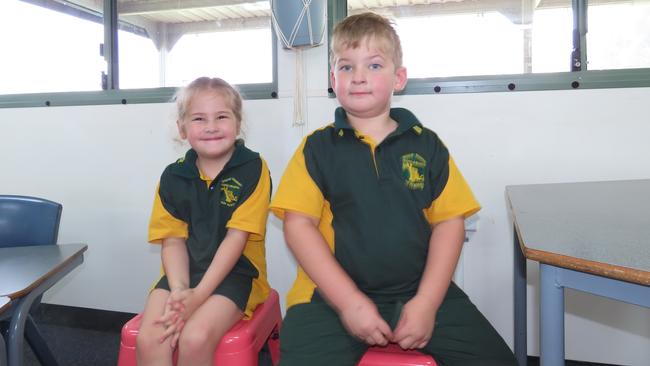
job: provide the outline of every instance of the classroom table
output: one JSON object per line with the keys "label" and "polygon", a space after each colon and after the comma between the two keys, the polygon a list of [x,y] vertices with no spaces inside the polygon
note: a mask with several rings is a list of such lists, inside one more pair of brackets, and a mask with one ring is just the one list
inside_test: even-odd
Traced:
{"label": "classroom table", "polygon": [[8,366],[23,366],[23,348],[25,329],[29,327],[28,331],[31,336],[30,342],[40,350],[42,356],[41,363],[48,365],[52,364],[56,365],[56,361],[50,351],[31,318],[29,311],[35,299],[36,299],[76,267],[83,263],[83,254],[88,247],[84,244],[63,244],[59,245],[28,246],[0,248],[0,295],[11,299],[11,317],[7,340]]}
{"label": "classroom table", "polygon": [[[6,366],[6,363],[7,359],[4,339],[0,331],[0,366]],[[7,309],[10,307],[10,301],[11,301],[8,297],[2,296],[0,296],[0,316]]]}
{"label": "classroom table", "polygon": [[542,366],[564,365],[565,360],[564,337],[564,288],[570,288],[650,308],[650,180],[628,180],[622,181],[520,185],[506,187],[506,194],[514,225],[514,306],[515,354],[520,365],[526,365],[526,258],[540,263],[540,360]]}

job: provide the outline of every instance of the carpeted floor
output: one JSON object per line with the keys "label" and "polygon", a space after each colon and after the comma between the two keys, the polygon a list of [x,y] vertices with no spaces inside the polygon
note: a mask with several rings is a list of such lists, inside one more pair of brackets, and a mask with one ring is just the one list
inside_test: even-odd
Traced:
{"label": "carpeted floor", "polygon": [[[121,326],[135,314],[76,308],[56,305],[42,304],[33,314],[38,326],[60,366],[116,366],[118,357]],[[24,366],[41,366],[26,342]],[[565,366],[607,366],[601,364],[567,361]],[[260,356],[260,366],[271,366],[269,354],[262,352]],[[528,357],[528,366],[538,366],[540,360],[536,357]]]}
{"label": "carpeted floor", "polygon": [[[39,328],[44,336],[51,351],[61,366],[116,366],[120,340],[118,332],[102,331],[39,323]],[[40,366],[40,364],[32,352],[30,347],[26,343],[25,347],[24,366]]]}

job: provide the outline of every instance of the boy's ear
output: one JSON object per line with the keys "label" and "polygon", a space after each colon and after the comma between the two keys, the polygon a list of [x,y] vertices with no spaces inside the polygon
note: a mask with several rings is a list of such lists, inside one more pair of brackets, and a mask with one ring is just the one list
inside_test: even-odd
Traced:
{"label": "boy's ear", "polygon": [[179,134],[181,138],[181,139],[185,140],[187,137],[183,123],[183,121],[182,120],[178,120],[176,121]]}
{"label": "boy's ear", "polygon": [[405,67],[401,66],[397,68],[395,73],[396,77],[395,81],[394,90],[395,92],[400,91],[404,89],[407,83],[408,78],[407,75],[407,71]]}
{"label": "boy's ear", "polygon": [[330,80],[331,88],[334,89],[335,89],[336,82],[333,70],[330,70]]}

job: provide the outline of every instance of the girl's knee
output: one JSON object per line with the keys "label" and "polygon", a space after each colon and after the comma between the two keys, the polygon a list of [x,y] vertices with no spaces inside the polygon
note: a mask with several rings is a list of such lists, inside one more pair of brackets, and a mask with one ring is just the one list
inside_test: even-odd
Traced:
{"label": "girl's knee", "polygon": [[136,338],[136,352],[139,359],[157,358],[168,350],[171,349],[167,341],[161,343],[160,340],[161,334],[160,334],[154,330],[145,328],[140,330]]}
{"label": "girl's knee", "polygon": [[216,345],[216,341],[212,339],[214,337],[208,329],[201,327],[194,327],[192,328],[185,328],[181,333],[178,342],[179,350],[186,354],[212,354]]}

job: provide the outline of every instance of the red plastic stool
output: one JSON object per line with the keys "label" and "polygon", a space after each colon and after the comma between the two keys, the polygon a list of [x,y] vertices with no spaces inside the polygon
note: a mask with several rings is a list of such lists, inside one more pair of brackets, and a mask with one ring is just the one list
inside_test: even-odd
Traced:
{"label": "red plastic stool", "polygon": [[[242,320],[235,324],[231,330],[223,336],[214,353],[214,364],[221,366],[258,366],[258,355],[263,346],[267,342],[273,365],[277,364],[279,360],[279,339],[278,335],[281,324],[281,314],[278,294],[275,290],[271,289],[267,300],[255,309],[251,320]],[[136,338],[138,334],[142,315],[138,314],[122,327],[120,349],[118,359],[118,366],[137,366],[136,355]]]}
{"label": "red plastic stool", "polygon": [[414,350],[403,350],[396,344],[390,344],[385,347],[371,347],[364,355],[357,366],[438,366],[431,356],[422,353]]}

